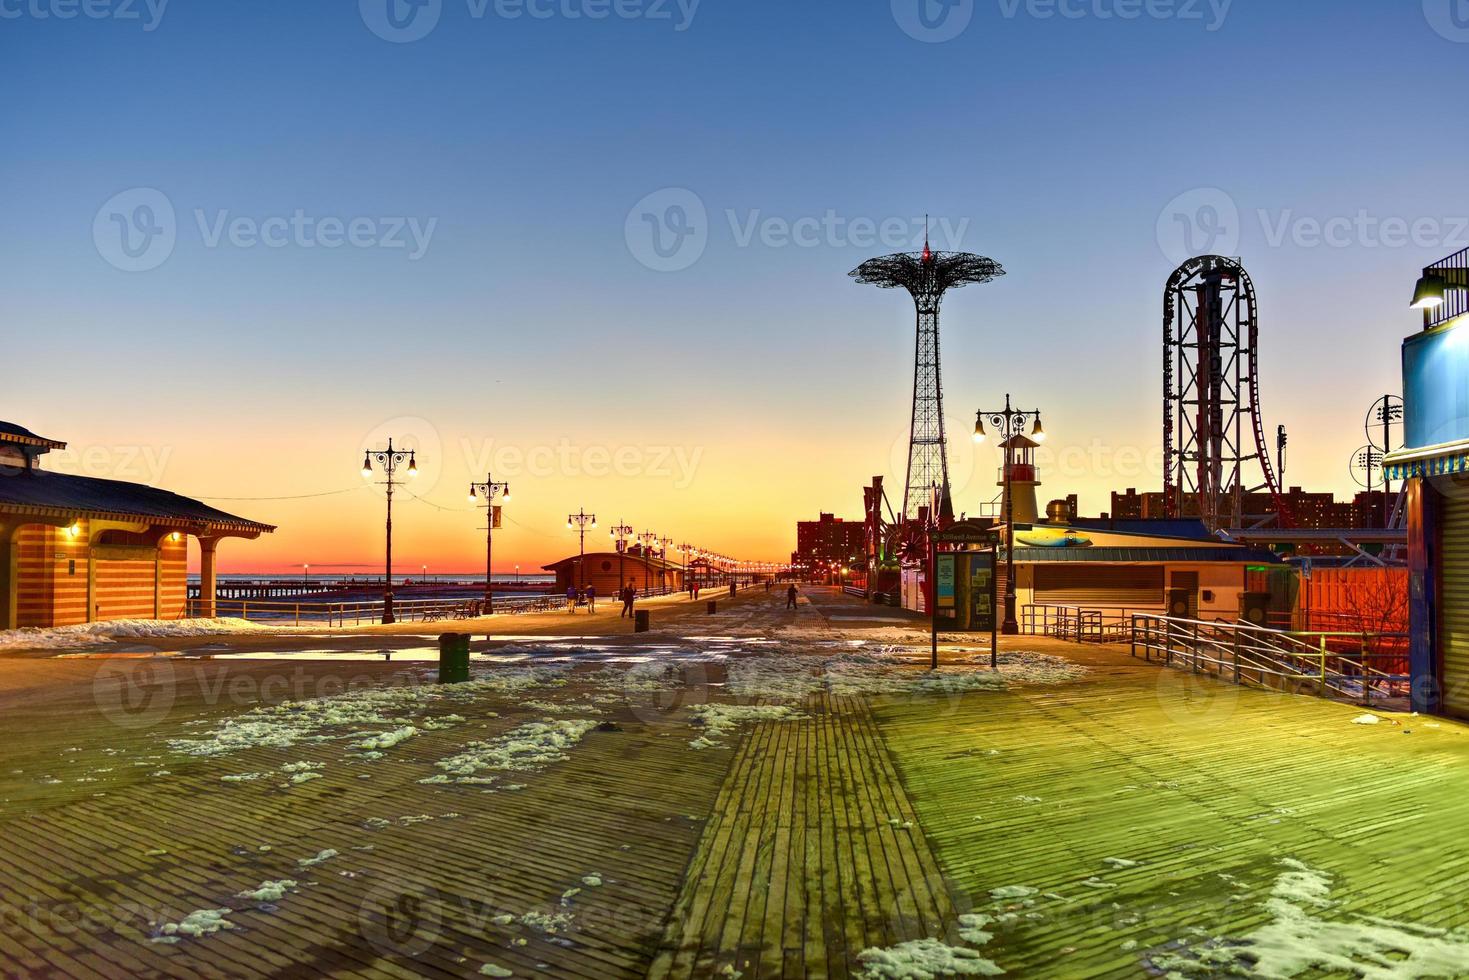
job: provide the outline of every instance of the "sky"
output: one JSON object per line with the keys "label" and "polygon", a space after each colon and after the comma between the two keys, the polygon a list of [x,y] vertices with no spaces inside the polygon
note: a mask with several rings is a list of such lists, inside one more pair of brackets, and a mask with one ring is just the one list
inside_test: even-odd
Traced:
{"label": "sky", "polygon": [[281,529],[270,538],[221,548],[224,570],[372,567],[381,560],[383,499],[359,474],[363,449],[393,440],[418,449],[421,474],[395,511],[398,569],[482,569],[483,521],[465,497],[470,479],[509,480],[514,494],[496,542],[497,572],[546,564],[576,549],[565,515],[578,510],[748,560],[779,560],[794,548],[794,523],[826,511],[861,518],[861,486],[880,473],[900,499],[912,385],[913,307],[907,296],[857,285],[846,274],[868,257],[920,247],[926,213],[936,246],[992,256],[1009,274],[951,294],[942,313],[944,376],[956,510],[995,498],[996,451],[969,441],[975,411],[1015,402],[1045,411],[1041,500],[1077,492],[1084,515],[1107,510],[1110,490],[1161,486],[1161,294],[1171,270],[1196,251],[1240,255],[1259,291],[1264,421],[1292,433],[1286,483],[1347,494],[1369,404],[1400,387],[1399,343],[1419,322],[1407,305],[1420,267],[1469,245],[1465,133],[1445,100],[1469,75],[1469,6],[1461,0],[438,0],[168,0],[0,0],[0,167],[3,352],[0,416],[72,445],[52,468],[161,485]]}

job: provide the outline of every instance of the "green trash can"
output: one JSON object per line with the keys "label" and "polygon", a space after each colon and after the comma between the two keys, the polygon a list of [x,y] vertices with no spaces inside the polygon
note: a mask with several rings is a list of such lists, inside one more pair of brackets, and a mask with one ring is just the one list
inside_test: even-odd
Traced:
{"label": "green trash can", "polygon": [[469,648],[470,638],[469,634],[453,633],[444,633],[439,638],[440,650],[438,683],[447,684],[467,682],[470,678],[470,653]]}
{"label": "green trash can", "polygon": [[634,617],[636,633],[644,633],[650,631],[650,610],[642,609],[644,610],[636,610]]}

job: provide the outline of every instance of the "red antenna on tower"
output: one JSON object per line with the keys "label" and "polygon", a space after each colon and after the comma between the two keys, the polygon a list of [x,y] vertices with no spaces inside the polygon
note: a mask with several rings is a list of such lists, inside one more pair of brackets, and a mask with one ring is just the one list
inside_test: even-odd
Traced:
{"label": "red antenna on tower", "polygon": [[929,242],[929,217],[926,213],[925,218],[925,238],[924,249],[922,254],[922,258],[925,263],[932,261],[932,253]]}

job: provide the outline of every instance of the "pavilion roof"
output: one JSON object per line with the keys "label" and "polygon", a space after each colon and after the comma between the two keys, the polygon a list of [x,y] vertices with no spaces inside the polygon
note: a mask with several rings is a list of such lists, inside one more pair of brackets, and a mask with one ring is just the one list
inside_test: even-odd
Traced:
{"label": "pavilion roof", "polygon": [[275,531],[274,526],[248,520],[219,510],[196,500],[146,485],[37,470],[0,470],[0,511],[28,515],[54,515],[127,520],[142,520],[197,531],[220,531],[251,535]]}

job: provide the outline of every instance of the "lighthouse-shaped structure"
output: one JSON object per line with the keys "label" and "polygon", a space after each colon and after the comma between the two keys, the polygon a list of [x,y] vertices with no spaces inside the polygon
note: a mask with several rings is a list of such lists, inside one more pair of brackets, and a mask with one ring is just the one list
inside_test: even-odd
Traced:
{"label": "lighthouse-shaped structure", "polygon": [[[1036,488],[1041,485],[1035,463],[1035,450],[1039,448],[1039,444],[1024,434],[1016,434],[1001,444],[1001,449],[1005,450],[1004,458],[1011,462],[1001,464],[998,480],[998,485],[1002,490],[1002,514],[1008,516],[1011,523],[1021,525],[1037,523],[1039,517]],[[1009,492],[1012,499],[1008,501],[1003,499],[1004,492]]]}

